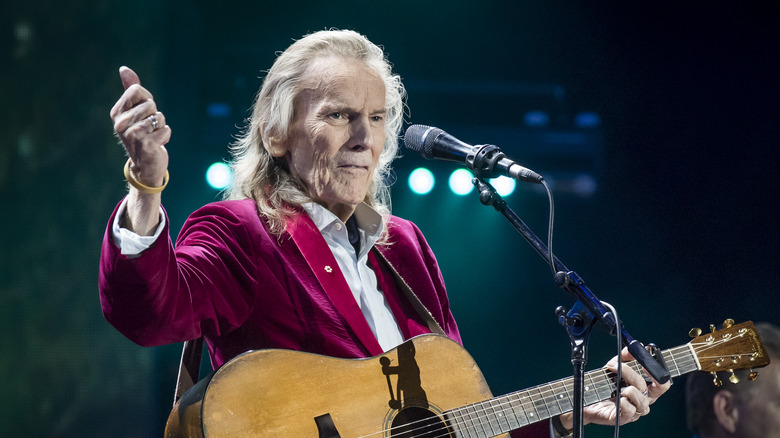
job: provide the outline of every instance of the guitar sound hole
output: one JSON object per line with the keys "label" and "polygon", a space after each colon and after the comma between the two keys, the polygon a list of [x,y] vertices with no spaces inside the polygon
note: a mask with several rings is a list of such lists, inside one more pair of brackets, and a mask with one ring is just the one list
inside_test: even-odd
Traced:
{"label": "guitar sound hole", "polygon": [[401,410],[393,420],[391,437],[396,438],[415,438],[419,437],[423,438],[446,437],[450,437],[451,433],[445,422],[435,414],[426,409],[417,407],[409,407]]}

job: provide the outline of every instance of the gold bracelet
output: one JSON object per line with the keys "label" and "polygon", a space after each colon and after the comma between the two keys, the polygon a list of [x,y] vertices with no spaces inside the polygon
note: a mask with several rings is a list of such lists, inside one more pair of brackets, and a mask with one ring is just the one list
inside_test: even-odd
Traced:
{"label": "gold bracelet", "polygon": [[141,192],[147,194],[154,194],[162,192],[165,188],[170,180],[169,173],[167,169],[164,177],[162,186],[156,187],[150,187],[145,185],[141,183],[133,177],[131,173],[130,168],[132,161],[129,157],[124,167],[124,175],[129,184]]}

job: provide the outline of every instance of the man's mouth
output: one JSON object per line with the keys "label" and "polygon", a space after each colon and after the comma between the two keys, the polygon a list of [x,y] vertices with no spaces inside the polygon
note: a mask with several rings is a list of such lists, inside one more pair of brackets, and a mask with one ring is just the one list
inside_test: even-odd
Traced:
{"label": "man's mouth", "polygon": [[352,164],[342,164],[338,166],[339,168],[354,169],[361,169],[368,170],[368,168],[369,167],[360,165]]}

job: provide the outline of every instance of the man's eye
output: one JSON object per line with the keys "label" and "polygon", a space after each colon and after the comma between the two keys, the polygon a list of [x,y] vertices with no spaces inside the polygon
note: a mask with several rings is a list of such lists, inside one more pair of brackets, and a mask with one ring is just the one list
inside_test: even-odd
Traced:
{"label": "man's eye", "polygon": [[382,116],[372,116],[371,119],[374,122],[382,122],[384,119],[384,117]]}
{"label": "man's eye", "polygon": [[335,120],[340,120],[344,118],[344,115],[340,112],[335,112],[330,114],[330,118],[331,118]]}

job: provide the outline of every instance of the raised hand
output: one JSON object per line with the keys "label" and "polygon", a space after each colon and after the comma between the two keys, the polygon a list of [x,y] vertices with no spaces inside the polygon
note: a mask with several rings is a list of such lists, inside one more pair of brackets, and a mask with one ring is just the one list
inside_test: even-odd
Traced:
{"label": "raised hand", "polygon": [[171,129],[165,122],[165,117],[158,109],[151,93],[141,86],[139,77],[134,71],[126,67],[121,67],[119,71],[125,91],[113,107],[110,114],[114,124],[114,129],[125,148],[133,164],[132,171],[137,180],[145,185],[152,186],[161,186],[168,164],[168,153],[164,146],[171,138]]}
{"label": "raised hand", "polygon": [[[161,187],[168,167],[169,157],[165,145],[170,140],[171,130],[165,121],[165,116],[159,111],[151,93],[140,85],[140,80],[137,74],[129,68],[122,66],[119,71],[125,91],[110,111],[110,115],[114,123],[114,130],[121,141],[132,163],[130,168],[131,178],[146,187]],[[123,220],[123,226],[141,235],[151,235],[159,221],[160,193],[144,193],[131,185],[128,198],[127,213]]]}

